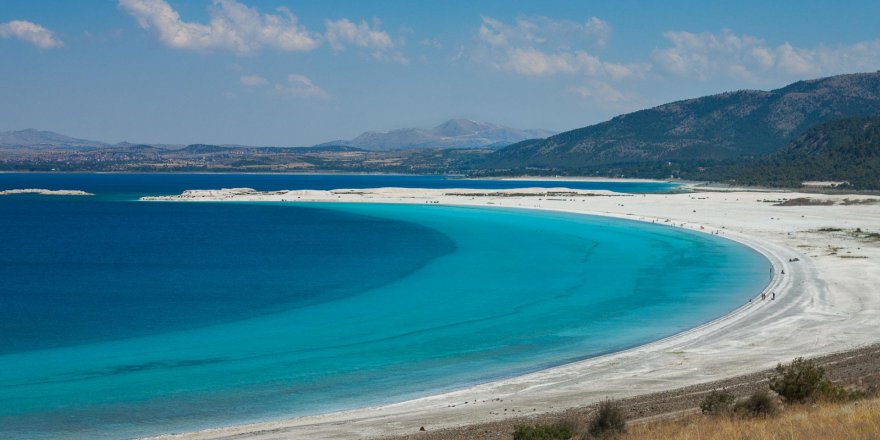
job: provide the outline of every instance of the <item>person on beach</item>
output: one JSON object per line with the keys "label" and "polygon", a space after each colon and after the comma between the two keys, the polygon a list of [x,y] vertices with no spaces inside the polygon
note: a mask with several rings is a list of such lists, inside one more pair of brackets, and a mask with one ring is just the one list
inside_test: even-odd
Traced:
{"label": "person on beach", "polygon": [[775,292],[771,292],[771,300],[775,300]]}
{"label": "person on beach", "polygon": [[763,292],[762,295],[762,300],[766,300],[766,292]]}

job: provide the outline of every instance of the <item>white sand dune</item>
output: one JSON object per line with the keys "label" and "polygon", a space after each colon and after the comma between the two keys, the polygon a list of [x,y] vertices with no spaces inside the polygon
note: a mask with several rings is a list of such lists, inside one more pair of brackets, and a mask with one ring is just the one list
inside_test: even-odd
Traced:
{"label": "white sand dune", "polygon": [[[766,291],[776,293],[776,300],[761,300],[761,295],[721,319],[665,339],[625,351],[456,391],[386,406],[201,431],[164,437],[189,439],[245,438],[262,439],[335,439],[366,438],[415,433],[422,425],[432,430],[587,405],[608,397],[617,398],[662,391],[760,370],[795,357],[828,354],[880,342],[880,234],[880,209],[880,197],[761,192],[705,192],[678,194],[623,195],[604,191],[577,191],[565,189],[491,190],[442,190],[385,188],[364,190],[258,192],[246,189],[203,192],[189,191],[185,195],[148,200],[416,203],[513,207],[552,210],[626,218],[700,230],[745,243],[764,254],[772,262],[776,275]],[[776,206],[772,201],[799,198],[821,199],[834,205]]]}

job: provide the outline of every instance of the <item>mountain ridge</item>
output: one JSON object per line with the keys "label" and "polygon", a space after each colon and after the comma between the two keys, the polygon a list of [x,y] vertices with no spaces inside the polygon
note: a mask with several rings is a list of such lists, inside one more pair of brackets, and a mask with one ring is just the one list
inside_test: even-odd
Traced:
{"label": "mountain ridge", "polygon": [[53,149],[65,150],[98,149],[128,149],[147,146],[168,150],[184,149],[192,145],[212,145],[217,147],[240,148],[303,148],[350,147],[360,149],[378,151],[405,150],[427,148],[500,148],[526,139],[547,137],[557,132],[540,129],[516,129],[497,124],[461,119],[450,119],[436,126],[428,129],[418,128],[406,128],[387,131],[368,131],[351,140],[338,140],[326,142],[309,147],[268,147],[233,144],[156,144],[121,142],[114,144],[99,141],[76,138],[48,130],[28,129],[0,132],[0,148],[44,150]]}
{"label": "mountain ridge", "polygon": [[339,140],[318,144],[318,146],[337,145],[350,146],[374,151],[403,150],[423,148],[498,148],[528,139],[548,137],[556,132],[540,129],[515,129],[498,124],[453,118],[431,128],[405,128],[386,131],[367,131],[350,140]]}
{"label": "mountain ridge", "polygon": [[604,122],[557,134],[546,139],[525,141],[501,149],[489,155],[478,167],[485,169],[515,169],[536,168],[568,170],[594,170],[619,164],[685,160],[709,162],[753,157],[772,153],[812,126],[837,118],[880,114],[880,72],[843,75],[800,81],[770,91],[741,90],[677,101],[618,116]]}
{"label": "mountain ridge", "polygon": [[109,146],[109,144],[97,141],[76,138],[50,131],[28,128],[28,129],[0,132],[0,147],[12,148],[21,147],[37,149],[54,148],[70,148],[74,149],[91,148],[104,148]]}

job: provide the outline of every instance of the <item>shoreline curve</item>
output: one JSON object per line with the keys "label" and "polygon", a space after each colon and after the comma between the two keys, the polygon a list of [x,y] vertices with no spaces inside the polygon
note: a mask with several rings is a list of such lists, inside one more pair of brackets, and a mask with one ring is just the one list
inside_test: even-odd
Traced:
{"label": "shoreline curve", "polygon": [[[777,301],[752,301],[712,321],[665,338],[625,350],[544,369],[535,372],[398,403],[309,416],[275,420],[154,437],[163,439],[268,438],[306,437],[322,439],[371,438],[410,433],[422,426],[441,429],[499,420],[531,414],[541,414],[594,403],[607,397],[624,398],[720,379],[765,368],[789,357],[826,354],[876,342],[877,337],[848,338],[841,333],[847,343],[833,350],[834,344],[811,344],[802,331],[823,322],[861,324],[864,319],[846,321],[846,316],[835,312],[830,289],[809,255],[746,228],[738,231],[721,224],[677,217],[675,223],[699,232],[705,225],[725,231],[721,237],[739,242],[762,254],[772,264],[774,276],[762,292],[776,292]],[[373,190],[300,191],[257,192],[250,189],[188,191],[179,196],[150,197],[143,200],[404,203],[438,203],[444,205],[529,208],[664,223],[674,216],[662,215],[665,211],[610,209],[646,199],[648,195],[626,195],[601,191],[575,191],[562,188],[495,191],[437,190],[384,188]],[[693,194],[659,195],[650,195],[651,201],[663,206],[660,198],[673,198],[675,202],[694,200]],[[764,193],[733,193],[711,194],[712,198],[754,198]],[[880,302],[875,298],[870,307],[860,307],[869,316],[877,313]],[[871,209],[867,218],[880,218],[880,209]],[[679,205],[666,203],[667,210]],[[590,207],[577,204],[590,202]]]}

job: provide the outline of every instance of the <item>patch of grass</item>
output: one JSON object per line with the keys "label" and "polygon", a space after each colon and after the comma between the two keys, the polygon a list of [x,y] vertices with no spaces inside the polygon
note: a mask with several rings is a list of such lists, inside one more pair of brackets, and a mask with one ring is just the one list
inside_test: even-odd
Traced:
{"label": "patch of grass", "polygon": [[830,206],[835,204],[834,200],[826,199],[798,198],[787,200],[775,204],[772,206]]}
{"label": "patch of grass", "polygon": [[875,242],[880,241],[880,233],[862,230],[861,228],[849,229],[844,229],[833,227],[823,227],[811,231],[811,232],[824,233],[843,232],[847,235],[855,239],[871,242]]}
{"label": "patch of grass", "polygon": [[842,205],[865,205],[876,204],[880,203],[880,199],[852,199],[846,198],[839,203]]}
{"label": "patch of grass", "polygon": [[678,440],[720,440],[739,439],[762,440],[791,439],[856,440],[880,439],[880,399],[873,399],[846,403],[825,402],[815,405],[790,407],[773,418],[751,418],[707,417],[700,415],[689,416],[673,420],[663,420],[631,425],[627,434],[621,440],[673,439]]}
{"label": "patch of grass", "polygon": [[880,241],[880,233],[864,231],[860,228],[856,228],[850,232],[850,235],[855,238],[858,239],[871,242]]}
{"label": "patch of grass", "polygon": [[849,389],[834,385],[831,382],[825,381],[820,386],[818,393],[819,399],[830,402],[847,402],[860,400],[877,397],[877,389],[873,387],[865,389]]}

